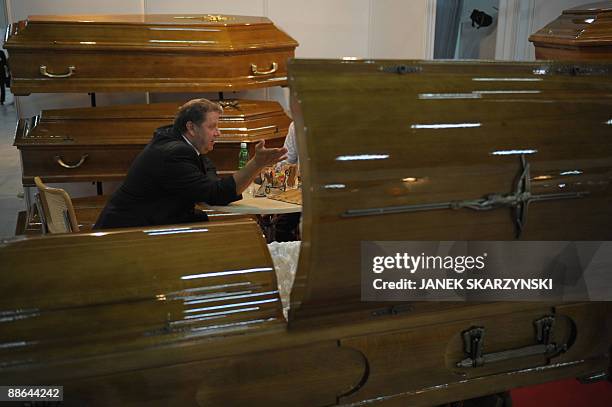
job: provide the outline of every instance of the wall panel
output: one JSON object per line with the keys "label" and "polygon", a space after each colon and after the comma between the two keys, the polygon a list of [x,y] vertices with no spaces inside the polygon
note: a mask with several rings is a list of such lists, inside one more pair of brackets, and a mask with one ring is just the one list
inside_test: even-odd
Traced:
{"label": "wall panel", "polygon": [[319,58],[336,58],[346,56],[367,57],[368,51],[369,0],[337,0],[333,1],[319,0],[313,0],[306,2],[279,0],[268,0],[269,18],[282,29],[297,40],[301,44],[296,50],[296,57]]}
{"label": "wall panel", "polygon": [[371,45],[373,58],[395,58],[422,59],[426,58],[427,10],[427,0],[414,0],[410,1],[396,0],[373,0],[372,5],[371,32],[372,38]]}
{"label": "wall panel", "polygon": [[151,14],[159,13],[166,14],[180,13],[207,14],[228,14],[241,15],[264,16],[264,0],[240,0],[224,1],[216,0],[212,1],[176,0],[172,1],[162,0],[145,0],[145,12]]}
{"label": "wall panel", "polygon": [[93,1],[71,0],[5,0],[11,3],[12,21],[25,19],[28,15],[53,14],[137,14],[142,12],[142,0],[115,0]]}

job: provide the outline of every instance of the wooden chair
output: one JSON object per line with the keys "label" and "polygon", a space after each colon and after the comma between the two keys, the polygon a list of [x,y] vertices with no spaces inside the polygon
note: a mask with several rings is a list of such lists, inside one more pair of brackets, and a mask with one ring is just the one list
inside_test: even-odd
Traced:
{"label": "wooden chair", "polygon": [[58,188],[52,188],[45,185],[39,177],[35,177],[34,180],[39,192],[37,199],[38,210],[43,228],[43,233],[64,233],[79,232],[79,227],[71,198],[65,190]]}

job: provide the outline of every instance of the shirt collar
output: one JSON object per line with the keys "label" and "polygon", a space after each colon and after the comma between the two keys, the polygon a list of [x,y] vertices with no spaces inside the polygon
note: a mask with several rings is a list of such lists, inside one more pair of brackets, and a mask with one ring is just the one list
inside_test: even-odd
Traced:
{"label": "shirt collar", "polygon": [[188,139],[189,138],[186,138],[184,134],[181,134],[181,135],[186,142],[192,147],[198,156],[200,156],[200,153],[193,145]]}

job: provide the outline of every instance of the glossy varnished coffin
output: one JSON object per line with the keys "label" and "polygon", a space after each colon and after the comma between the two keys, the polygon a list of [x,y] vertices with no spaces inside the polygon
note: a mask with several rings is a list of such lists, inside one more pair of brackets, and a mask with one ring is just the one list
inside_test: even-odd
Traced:
{"label": "glossy varnished coffin", "polygon": [[[33,176],[39,176],[47,182],[101,181],[123,179],[133,160],[150,140],[155,129],[172,123],[179,105],[172,103],[162,104],[111,106],[105,107],[46,110],[32,119],[20,119],[14,143],[21,152],[24,185],[33,185]],[[238,156],[241,142],[246,142],[252,155],[257,141],[265,140],[267,146],[282,147],[290,120],[278,102],[241,100],[221,101],[224,108],[219,124],[222,135],[217,139],[214,150],[208,154],[220,172],[226,173],[238,170]]]}
{"label": "glossy varnished coffin", "polygon": [[612,1],[601,2],[588,4],[563,11],[562,15],[529,37],[529,39],[535,46],[537,59],[566,60],[612,60]]}
{"label": "glossy varnished coffin", "polygon": [[90,92],[145,91],[169,92],[182,91],[226,91],[286,85],[286,60],[293,56],[297,42],[276,27],[265,17],[221,15],[116,15],[32,16],[9,27],[5,47],[9,53],[10,67],[12,77],[11,90],[19,96],[35,92]]}
{"label": "glossy varnished coffin", "polygon": [[[7,273],[0,283],[1,290],[12,295],[0,298],[0,381],[22,385],[48,383],[64,386],[64,399],[67,406],[149,405],[211,406],[278,405],[321,406],[366,402],[375,405],[401,405],[428,406],[553,379],[586,375],[606,369],[608,361],[604,356],[609,344],[609,304],[566,304],[524,303],[460,304],[412,303],[391,313],[388,306],[377,306],[364,318],[339,318],[332,323],[323,319],[308,324],[288,326],[283,319],[273,266],[261,232],[254,221],[236,221],[41,237],[1,242],[0,261]],[[457,368],[456,363],[465,357],[460,333],[474,325],[487,327],[487,353],[528,346],[534,343],[532,321],[547,315],[556,316],[553,340],[568,345],[567,352],[549,359],[541,356],[521,357],[476,368]]]}
{"label": "glossy varnished coffin", "polygon": [[[360,306],[360,259],[361,241],[407,240],[432,241],[477,240],[536,240],[611,240],[612,236],[612,76],[609,65],[575,65],[560,63],[535,63],[293,60],[290,65],[290,83],[303,181],[303,244],[291,302],[295,318],[336,312],[351,303]],[[482,202],[493,195],[514,195],[518,193],[551,198],[521,206],[492,206],[478,210],[462,207],[472,201]],[[523,208],[524,218],[516,215]]]}
{"label": "glossy varnished coffin", "polygon": [[[318,406],[339,405],[430,406],[556,379],[592,375],[610,369],[611,315],[610,303],[360,303],[360,242],[364,240],[512,240],[518,237],[513,207],[476,212],[469,208],[404,211],[410,206],[481,199],[484,195],[513,193],[527,163],[530,194],[586,193],[574,198],[531,203],[519,238],[527,240],[610,240],[611,216],[610,76],[601,66],[583,65],[566,74],[565,65],[396,61],[294,61],[289,67],[303,181],[303,241],[288,323],[282,317],[271,262],[260,230],[251,222],[173,226],[7,241],[0,248],[0,263],[9,271],[0,282],[0,290],[12,294],[0,299],[0,382],[28,384],[53,383],[63,385],[68,405],[277,405]],[[554,316],[553,342],[566,346],[566,351],[552,355],[517,355],[479,367],[457,367],[466,356],[461,333],[475,326],[486,328],[485,354],[520,349],[534,345],[534,321]]]}

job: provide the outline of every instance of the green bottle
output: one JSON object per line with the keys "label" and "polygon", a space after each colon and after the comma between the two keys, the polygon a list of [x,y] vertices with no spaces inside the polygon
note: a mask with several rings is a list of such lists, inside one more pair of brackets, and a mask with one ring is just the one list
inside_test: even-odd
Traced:
{"label": "green bottle", "polygon": [[247,143],[243,142],[241,142],[240,147],[239,158],[238,165],[238,169],[241,169],[245,167],[249,159],[249,156],[247,147]]}

